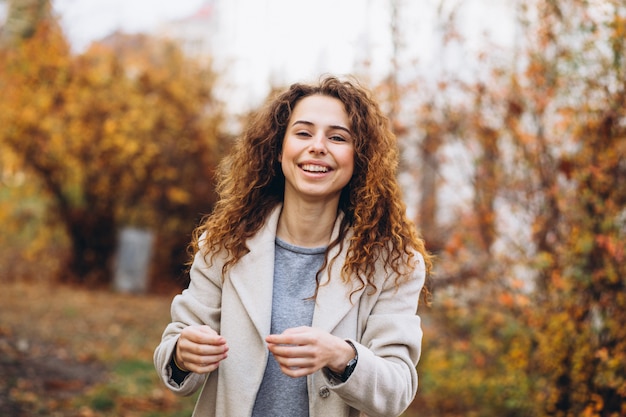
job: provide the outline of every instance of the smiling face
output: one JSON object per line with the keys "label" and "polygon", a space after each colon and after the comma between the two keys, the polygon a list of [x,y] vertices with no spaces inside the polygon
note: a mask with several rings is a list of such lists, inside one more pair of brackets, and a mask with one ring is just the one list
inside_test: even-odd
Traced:
{"label": "smiling face", "polygon": [[350,130],[350,123],[343,103],[335,98],[322,95],[312,95],[301,99],[294,108],[288,123],[284,138],[280,160],[285,178],[285,204],[294,199],[310,202],[329,202],[337,204],[342,190],[351,179],[354,169],[354,139]]}

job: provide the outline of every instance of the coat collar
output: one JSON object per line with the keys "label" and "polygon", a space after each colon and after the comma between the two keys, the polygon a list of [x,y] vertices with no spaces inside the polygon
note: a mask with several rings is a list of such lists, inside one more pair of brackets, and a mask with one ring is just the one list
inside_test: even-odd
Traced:
{"label": "coat collar", "polygon": [[[271,327],[271,313],[273,284],[275,241],[278,222],[283,205],[278,205],[271,213],[260,231],[248,241],[249,252],[230,270],[228,278],[248,315],[262,338],[269,335]],[[341,280],[341,270],[345,260],[348,248],[349,236],[345,240],[346,244],[340,253],[338,247],[334,248],[330,254],[330,259],[339,254],[333,263],[330,270],[330,281],[327,269],[322,275],[313,318],[313,326],[331,332],[352,307],[348,300],[352,287]],[[338,236],[339,228],[343,215],[341,212],[335,223],[331,239],[332,241]],[[353,295],[353,300],[358,300],[362,290]]]}

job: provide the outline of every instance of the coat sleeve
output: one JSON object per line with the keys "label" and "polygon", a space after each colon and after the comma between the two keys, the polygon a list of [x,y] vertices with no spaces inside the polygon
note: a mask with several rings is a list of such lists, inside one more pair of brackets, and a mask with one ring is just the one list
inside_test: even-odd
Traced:
{"label": "coat sleeve", "polygon": [[369,315],[361,340],[353,341],[358,353],[358,362],[352,375],[346,382],[331,387],[347,404],[371,416],[397,416],[407,409],[417,393],[418,379],[416,368],[421,354],[422,333],[421,320],[417,312],[420,293],[425,280],[424,260],[419,256],[420,263],[414,272],[411,279],[404,283],[396,290],[392,278],[386,281]]}
{"label": "coat sleeve", "polygon": [[186,327],[192,325],[208,325],[219,333],[220,329],[222,283],[221,274],[221,264],[214,262],[212,266],[208,266],[204,257],[199,251],[195,256],[190,272],[190,286],[180,294],[174,297],[171,307],[171,322],[165,329],[160,344],[156,347],[153,358],[155,367],[167,387],[175,393],[184,396],[193,394],[203,385],[208,375],[190,373],[180,385],[173,381],[170,361],[178,339],[182,330]]}

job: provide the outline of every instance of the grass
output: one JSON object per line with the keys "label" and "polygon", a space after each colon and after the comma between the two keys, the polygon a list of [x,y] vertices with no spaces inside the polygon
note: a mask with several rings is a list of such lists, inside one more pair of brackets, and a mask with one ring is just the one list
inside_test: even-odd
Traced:
{"label": "grass", "polygon": [[[62,286],[16,283],[0,283],[0,335],[4,335],[5,341],[15,347],[5,359],[12,358],[25,364],[46,363],[45,367],[32,366],[32,371],[20,371],[4,394],[21,412],[20,416],[97,417],[156,417],[191,416],[195,398],[178,398],[163,386],[152,364],[153,349],[159,343],[161,333],[168,322],[171,296],[142,296],[119,294],[107,291],[96,292]],[[50,367],[58,361],[59,367]]]}

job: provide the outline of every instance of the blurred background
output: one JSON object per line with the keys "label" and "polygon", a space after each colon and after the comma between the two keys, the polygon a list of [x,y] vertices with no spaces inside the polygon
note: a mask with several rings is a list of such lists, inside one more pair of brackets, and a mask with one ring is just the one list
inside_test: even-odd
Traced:
{"label": "blurred background", "polygon": [[162,387],[152,366],[152,353],[168,320],[171,297],[186,285],[187,248],[193,228],[213,207],[215,167],[249,118],[273,92],[298,81],[313,81],[323,74],[352,75],[371,88],[389,116],[403,156],[398,172],[409,210],[437,261],[430,283],[432,296],[419,305],[425,332],[418,396],[404,416],[564,416],[613,417],[626,415],[626,0],[320,0],[316,2],[233,0],[124,1],[118,0],[0,0],[0,416],[188,416],[195,399],[177,398]]}

